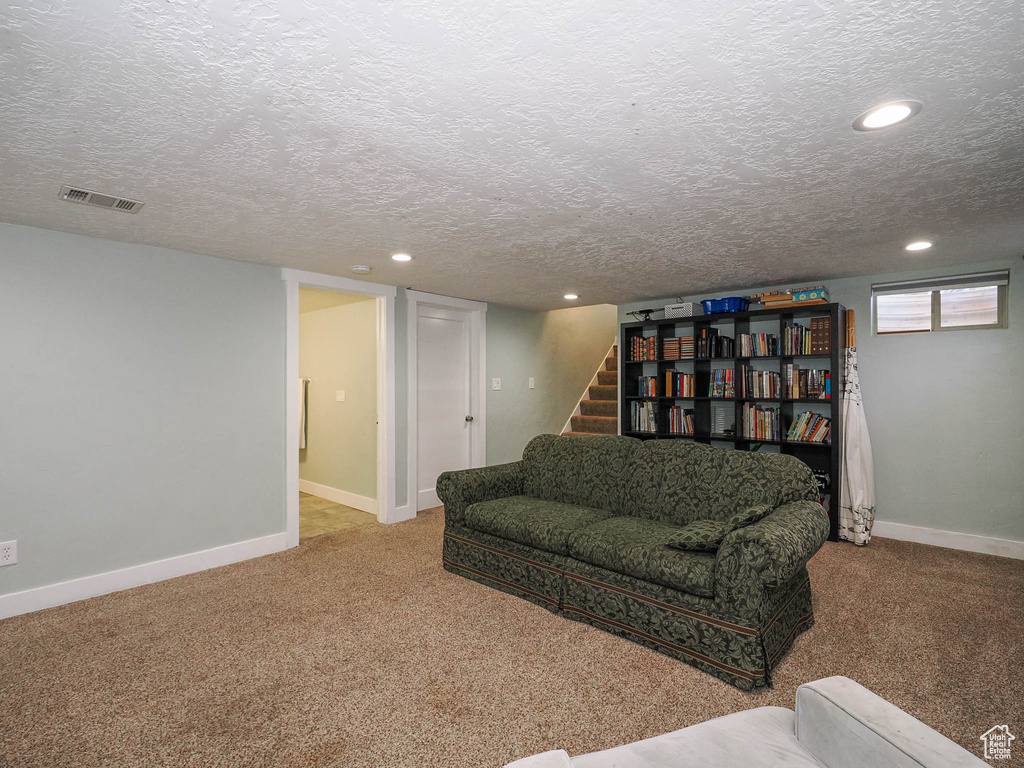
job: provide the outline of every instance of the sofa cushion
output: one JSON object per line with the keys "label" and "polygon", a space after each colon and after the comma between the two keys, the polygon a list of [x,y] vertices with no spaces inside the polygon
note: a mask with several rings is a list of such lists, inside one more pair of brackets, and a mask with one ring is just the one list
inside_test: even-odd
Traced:
{"label": "sofa cushion", "polygon": [[697,519],[710,519],[725,522],[738,512],[762,505],[774,509],[783,504],[800,499],[817,499],[817,487],[810,469],[802,462],[792,456],[721,449],[689,441],[671,440],[652,440],[643,444],[638,452],[629,497],[635,499],[632,514],[648,519],[676,525],[685,525]]}
{"label": "sofa cushion", "polygon": [[531,440],[524,450],[522,465],[524,495],[540,499],[610,511],[619,514],[629,513],[625,506],[629,503],[629,477],[635,466],[634,458],[642,443],[638,439],[619,436],[568,437],[552,435],[540,435]]}
{"label": "sofa cushion", "polygon": [[686,552],[666,547],[672,536],[679,532],[679,527],[635,517],[623,516],[604,520],[572,533],[569,539],[568,554],[578,560],[625,575],[703,597],[714,597],[714,575],[715,555],[702,552]]}
{"label": "sofa cushion", "polygon": [[464,511],[463,521],[469,528],[549,552],[568,556],[568,539],[573,532],[611,516],[612,512],[544,500],[526,496],[513,496],[473,504]]}

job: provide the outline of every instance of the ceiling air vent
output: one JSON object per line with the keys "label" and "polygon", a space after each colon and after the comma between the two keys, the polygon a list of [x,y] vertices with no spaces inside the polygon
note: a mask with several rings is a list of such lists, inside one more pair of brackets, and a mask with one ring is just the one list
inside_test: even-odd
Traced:
{"label": "ceiling air vent", "polygon": [[108,195],[89,190],[77,188],[66,185],[61,188],[60,197],[70,202],[81,203],[131,213],[137,213],[144,206],[143,202]]}

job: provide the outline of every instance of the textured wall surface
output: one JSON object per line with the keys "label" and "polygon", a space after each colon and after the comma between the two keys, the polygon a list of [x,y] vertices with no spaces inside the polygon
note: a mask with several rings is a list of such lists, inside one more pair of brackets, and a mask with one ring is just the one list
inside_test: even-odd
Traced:
{"label": "textured wall surface", "polygon": [[[1024,474],[1024,400],[1019,393],[1024,376],[1024,290],[1024,261],[975,264],[964,270],[928,270],[889,275],[880,280],[869,277],[828,281],[832,299],[856,311],[858,368],[875,463],[878,520],[1024,542]],[[871,334],[871,283],[1009,268],[1009,328],[879,336]],[[762,289],[755,286],[718,295],[745,295]],[[637,305],[619,307],[620,322],[633,321],[626,313]],[[708,294],[687,299],[716,298]]]}
{"label": "textured wall surface", "polygon": [[[584,303],[616,303],[742,284],[889,272],[910,268],[899,247],[920,235],[935,239],[930,265],[1019,256],[1024,233],[1024,83],[1020,53],[1024,24],[1019,0],[823,2],[819,0],[655,2],[401,2],[119,1],[6,4],[0,49],[0,220],[249,261],[347,275],[356,262],[375,266],[371,280],[522,307],[557,308],[565,291],[576,290]],[[876,133],[853,132],[850,122],[868,107],[895,98],[919,98],[925,110],[907,125]],[[58,201],[63,182],[146,201],[141,214],[127,215]],[[401,267],[387,258],[395,250],[409,250],[416,260]]]}
{"label": "textured wall surface", "polygon": [[18,540],[19,564],[0,570],[1,595],[283,532],[285,528],[284,450],[285,288],[277,269],[0,223],[0,404],[0,540]]}
{"label": "textured wall surface", "polygon": [[[496,376],[502,379],[502,391],[487,390],[487,463],[491,465],[521,459],[523,449],[532,437],[544,433],[560,433],[615,340],[616,332],[616,309],[608,304],[543,312],[527,311],[490,304],[487,313],[487,382]],[[536,387],[529,390],[528,380],[535,377]]]}
{"label": "textured wall surface", "polygon": [[[300,314],[300,376],[310,378],[307,441],[307,450],[300,451],[299,478],[373,499],[377,498],[376,438],[377,434],[376,387],[376,301],[366,299]],[[300,309],[308,299],[316,300],[316,295],[339,296],[328,292],[302,290],[300,294]],[[337,402],[336,390],[345,390],[345,402]]]}

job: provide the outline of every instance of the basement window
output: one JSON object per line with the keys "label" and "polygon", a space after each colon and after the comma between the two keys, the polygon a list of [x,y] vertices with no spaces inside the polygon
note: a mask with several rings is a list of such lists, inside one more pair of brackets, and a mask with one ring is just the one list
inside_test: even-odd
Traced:
{"label": "basement window", "polygon": [[876,334],[891,334],[1007,327],[1006,295],[1009,270],[872,285],[873,326]]}

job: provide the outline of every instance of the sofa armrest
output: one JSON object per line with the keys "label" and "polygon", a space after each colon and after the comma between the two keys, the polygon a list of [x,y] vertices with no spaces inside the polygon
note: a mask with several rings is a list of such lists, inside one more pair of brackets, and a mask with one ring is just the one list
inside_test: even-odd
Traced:
{"label": "sofa armrest", "polygon": [[828,768],[851,768],[863,766],[882,766],[889,768],[979,768],[988,764],[907,713],[850,679],[836,676],[800,685],[796,697],[796,737],[803,747]]}
{"label": "sofa armrest", "polygon": [[567,752],[563,750],[553,750],[517,760],[506,765],[505,768],[572,768],[572,763]]}
{"label": "sofa armrest", "polygon": [[521,495],[523,486],[522,461],[479,468],[444,472],[439,476],[436,487],[437,494],[444,505],[446,524],[459,523],[466,508],[475,503],[505,497]]}
{"label": "sofa armrest", "polygon": [[829,524],[827,514],[819,502],[807,500],[799,500],[781,506],[757,523],[731,532],[722,542],[716,558],[716,593],[726,596],[749,593],[751,588],[770,589],[783,585],[796,574],[820,548],[828,536]]}

